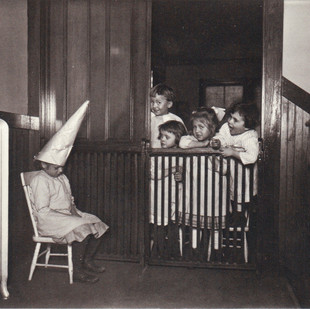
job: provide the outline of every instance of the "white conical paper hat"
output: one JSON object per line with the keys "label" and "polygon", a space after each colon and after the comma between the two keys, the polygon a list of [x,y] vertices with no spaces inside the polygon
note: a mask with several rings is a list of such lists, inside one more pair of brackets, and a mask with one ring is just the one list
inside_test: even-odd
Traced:
{"label": "white conical paper hat", "polygon": [[88,107],[89,101],[85,101],[80,107],[67,121],[52,137],[42,149],[34,158],[37,160],[61,166],[64,166],[73,146],[75,139],[86,113]]}

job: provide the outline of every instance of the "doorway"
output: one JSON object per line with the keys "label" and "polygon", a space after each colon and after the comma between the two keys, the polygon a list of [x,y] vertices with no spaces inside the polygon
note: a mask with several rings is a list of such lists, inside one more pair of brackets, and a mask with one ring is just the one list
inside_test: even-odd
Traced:
{"label": "doorway", "polygon": [[154,0],[152,4],[151,67],[154,86],[159,83],[165,83],[175,90],[177,99],[171,111],[182,118],[187,128],[191,129],[190,122],[190,115],[196,108],[203,105],[212,106],[227,107],[237,99],[241,98],[256,104],[261,109],[263,42],[263,0],[249,1],[245,0],[231,1],[227,0],[213,1],[161,1]]}
{"label": "doorway", "polygon": [[171,111],[181,117],[189,128],[189,115],[204,101],[206,85],[217,85],[238,82],[244,86],[243,94],[249,100],[254,101],[260,108],[261,102],[262,58],[263,0],[255,0],[251,1],[245,0],[196,1],[192,0],[182,1],[177,0],[161,1],[153,0],[152,5],[151,67],[153,75],[153,84],[164,82],[175,90],[177,99]]}

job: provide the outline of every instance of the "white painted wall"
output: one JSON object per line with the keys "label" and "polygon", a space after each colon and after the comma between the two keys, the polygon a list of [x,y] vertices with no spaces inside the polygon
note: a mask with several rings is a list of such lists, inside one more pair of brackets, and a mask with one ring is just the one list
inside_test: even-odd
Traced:
{"label": "white painted wall", "polygon": [[27,22],[27,0],[0,0],[0,111],[4,111],[21,114],[27,114],[28,110],[28,79],[27,56],[27,41],[28,37]]}
{"label": "white painted wall", "polygon": [[283,76],[306,91],[310,93],[310,0],[284,0],[284,25],[283,48]]}

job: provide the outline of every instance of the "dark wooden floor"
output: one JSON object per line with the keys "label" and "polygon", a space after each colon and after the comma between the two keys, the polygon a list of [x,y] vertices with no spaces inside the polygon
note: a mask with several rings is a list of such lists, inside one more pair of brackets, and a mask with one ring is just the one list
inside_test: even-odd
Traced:
{"label": "dark wooden floor", "polygon": [[17,257],[15,262],[11,264],[8,289],[10,293],[9,300],[0,300],[0,308],[42,308],[46,307],[63,308],[139,308],[186,308],[214,308],[218,307],[225,308],[290,308],[299,306],[286,279],[270,271],[263,273],[261,277],[257,277],[254,271],[248,271],[201,269],[191,269],[179,267],[170,267],[154,266],[143,268],[138,264],[132,263],[98,261],[106,267],[106,272],[100,275],[100,281],[92,285],[77,283],[69,286],[67,270],[43,269],[37,269],[31,282],[27,281],[31,257]]}

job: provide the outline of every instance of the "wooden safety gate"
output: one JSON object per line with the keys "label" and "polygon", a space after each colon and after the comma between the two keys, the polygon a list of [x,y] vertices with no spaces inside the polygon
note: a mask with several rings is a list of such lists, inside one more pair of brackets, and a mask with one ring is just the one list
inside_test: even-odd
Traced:
{"label": "wooden safety gate", "polygon": [[169,264],[190,266],[240,268],[254,268],[256,263],[256,225],[257,203],[257,181],[258,177],[257,164],[249,165],[244,165],[239,161],[232,158],[224,158],[218,153],[202,150],[172,150],[154,149],[149,151],[149,160],[150,168],[149,193],[148,230],[146,254],[149,264]]}

